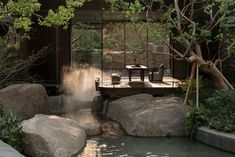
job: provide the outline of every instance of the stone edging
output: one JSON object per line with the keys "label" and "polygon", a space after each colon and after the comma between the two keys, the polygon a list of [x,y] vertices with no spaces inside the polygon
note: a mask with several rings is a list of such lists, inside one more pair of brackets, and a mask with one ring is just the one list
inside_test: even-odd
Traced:
{"label": "stone edging", "polygon": [[217,131],[212,129],[210,129],[207,127],[199,127],[196,134],[196,139],[199,141],[204,143],[215,147],[219,149],[235,153],[235,135],[222,132]]}

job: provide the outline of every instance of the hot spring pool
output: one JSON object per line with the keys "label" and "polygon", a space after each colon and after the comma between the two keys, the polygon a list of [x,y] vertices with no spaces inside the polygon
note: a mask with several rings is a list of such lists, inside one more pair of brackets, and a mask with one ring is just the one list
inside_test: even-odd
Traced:
{"label": "hot spring pool", "polygon": [[217,149],[195,141],[189,139],[185,137],[174,137],[168,138],[164,137],[156,138],[139,138],[127,136],[116,138],[112,138],[94,137],[88,138],[86,146],[82,152],[78,157],[235,157],[235,154],[230,153],[222,151]]}

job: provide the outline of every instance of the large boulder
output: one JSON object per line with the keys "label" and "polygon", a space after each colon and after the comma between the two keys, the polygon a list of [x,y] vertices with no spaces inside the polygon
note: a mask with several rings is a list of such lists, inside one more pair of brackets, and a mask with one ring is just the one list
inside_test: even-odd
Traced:
{"label": "large boulder", "polygon": [[26,144],[25,154],[35,157],[70,157],[76,154],[84,148],[86,141],[86,133],[75,121],[68,119],[52,115],[51,116],[38,114],[40,115],[36,115],[31,119],[23,121],[22,126],[23,133],[25,134],[25,138],[27,145]]}
{"label": "large boulder", "polygon": [[14,149],[14,148],[9,145],[5,143],[0,140],[0,157],[24,157],[24,156]]}
{"label": "large boulder", "polygon": [[40,113],[47,114],[49,113],[49,102],[47,94],[45,89],[42,85],[38,84],[14,84],[16,85],[11,85],[1,90],[0,91],[0,105],[2,105],[5,111],[8,112],[10,111],[16,113],[17,116],[23,119],[27,119],[32,117],[36,114]]}
{"label": "large boulder", "polygon": [[108,106],[107,115],[108,117],[121,123],[122,126],[129,135],[140,136],[166,136],[170,135],[175,136],[179,136],[184,135],[184,127],[183,127],[185,115],[188,109],[188,106],[184,105],[182,99],[177,97],[158,97],[154,98],[152,95],[146,94],[138,94],[140,95],[135,95],[121,98],[117,100],[111,102]]}

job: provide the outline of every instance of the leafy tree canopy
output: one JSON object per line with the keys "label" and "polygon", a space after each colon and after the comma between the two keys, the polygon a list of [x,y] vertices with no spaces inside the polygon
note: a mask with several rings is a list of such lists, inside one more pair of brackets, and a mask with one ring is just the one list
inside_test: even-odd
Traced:
{"label": "leafy tree canopy", "polygon": [[[112,11],[119,11],[123,12],[132,20],[138,21],[137,14],[141,12],[146,12],[146,17],[148,22],[154,22],[154,18],[152,18],[150,13],[156,11],[160,11],[164,13],[161,19],[163,23],[169,32],[174,34],[174,40],[180,43],[187,48],[192,48],[199,42],[200,43],[205,42],[209,43],[213,40],[220,40],[224,39],[224,31],[226,31],[228,25],[235,23],[235,0],[174,0],[170,1],[164,0],[135,0],[131,1],[123,0],[105,0],[112,5],[111,6]],[[212,34],[214,30],[218,29],[217,30],[216,34]],[[165,37],[158,34],[159,38]],[[189,46],[187,42],[190,42],[190,47]],[[234,37],[233,40],[234,43]]]}
{"label": "leafy tree canopy", "polygon": [[[59,6],[57,10],[54,10],[50,9],[45,16],[40,15],[39,12],[41,8],[41,3],[36,0],[9,0],[5,2],[7,3],[1,2],[0,3],[0,20],[1,22],[9,25],[14,27],[16,29],[24,29],[25,31],[29,31],[33,23],[36,22],[42,25],[49,26],[55,25],[56,26],[64,26],[64,28],[66,28],[70,19],[74,16],[74,12],[77,7],[81,7],[86,0],[65,0],[67,4],[63,6]],[[36,18],[38,20],[32,20]]]}
{"label": "leafy tree canopy", "polygon": [[[230,56],[230,53],[235,52],[235,41],[234,34],[229,30],[235,22],[235,0],[174,0],[170,1],[166,0],[135,0],[131,1],[123,0],[105,0],[111,3],[112,11],[121,11],[135,21],[141,22],[142,21],[132,17],[138,17],[138,13],[145,10],[146,14],[147,26],[151,32],[151,33],[156,34],[156,38],[160,38],[172,51],[169,55],[178,60],[185,60],[198,66],[202,72],[209,74],[214,82],[216,87],[220,89],[233,89],[233,88],[220,71],[220,67],[223,61]],[[172,35],[172,43],[169,43],[162,32],[152,29],[148,23],[156,23],[155,18],[150,13],[155,11],[159,11],[162,13],[161,20],[163,25],[165,25],[166,31]],[[209,45],[216,44],[217,50],[213,49],[214,52],[211,52]],[[191,78],[194,78],[195,68],[193,65]],[[209,55],[214,54],[209,59],[204,57]],[[174,44],[179,45],[180,49],[175,47]],[[207,47],[206,52],[203,47]]]}

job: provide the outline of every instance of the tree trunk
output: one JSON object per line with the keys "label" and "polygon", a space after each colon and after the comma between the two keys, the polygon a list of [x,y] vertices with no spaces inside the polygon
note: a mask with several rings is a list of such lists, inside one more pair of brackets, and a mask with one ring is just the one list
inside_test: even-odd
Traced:
{"label": "tree trunk", "polygon": [[199,56],[192,51],[190,53],[190,57],[186,60],[190,62],[195,62],[199,67],[201,71],[209,75],[210,75],[215,87],[219,89],[226,90],[231,90],[235,89],[233,87],[227,80],[214,64],[212,61],[206,61],[200,56]]}
{"label": "tree trunk", "polygon": [[223,75],[211,61],[207,61],[206,63],[200,66],[200,70],[205,73],[210,75],[215,87],[219,89],[228,90],[234,89],[233,88],[232,86]]}

